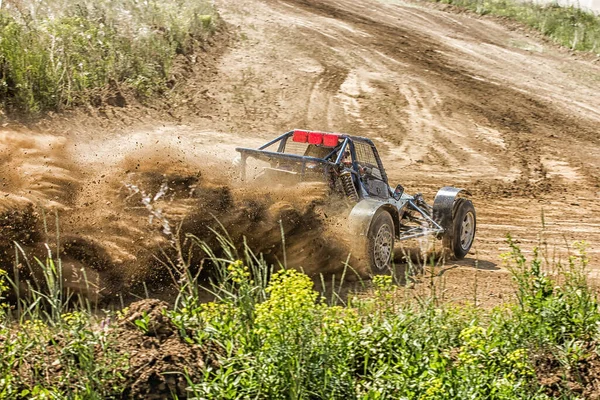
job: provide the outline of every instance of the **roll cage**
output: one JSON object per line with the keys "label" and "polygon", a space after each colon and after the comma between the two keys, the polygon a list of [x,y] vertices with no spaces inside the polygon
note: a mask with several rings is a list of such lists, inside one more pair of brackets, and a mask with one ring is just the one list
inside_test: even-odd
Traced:
{"label": "roll cage", "polygon": [[[308,169],[317,165],[322,166],[325,178],[332,171],[340,172],[347,171],[351,173],[360,199],[374,195],[386,198],[392,194],[388,182],[388,178],[376,147],[370,139],[362,137],[336,133],[317,132],[304,130],[292,130],[266,143],[257,149],[243,148],[235,148],[241,155],[241,174],[242,180],[246,180],[246,164],[249,157],[268,162],[279,167],[284,162],[296,172],[301,180],[305,179]],[[296,154],[287,151],[292,143],[308,145],[303,154]],[[368,182],[379,181],[378,188],[370,190]],[[329,151],[321,151],[322,157],[313,156],[315,148]]]}

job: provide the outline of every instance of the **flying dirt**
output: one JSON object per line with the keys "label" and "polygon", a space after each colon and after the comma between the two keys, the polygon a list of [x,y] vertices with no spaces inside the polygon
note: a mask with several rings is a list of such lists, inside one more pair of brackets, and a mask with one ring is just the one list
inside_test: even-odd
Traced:
{"label": "flying dirt", "polygon": [[[129,138],[90,143],[70,143],[65,137],[3,132],[2,138],[5,172],[2,195],[4,199],[1,222],[2,268],[11,271],[16,249],[21,260],[20,275],[25,286],[29,274],[40,275],[35,257],[43,261],[49,254],[62,260],[65,271],[66,287],[102,298],[142,291],[142,285],[154,291],[174,283],[167,266],[169,259],[177,256],[175,243],[190,235],[218,250],[215,232],[229,236],[234,244],[241,246],[244,242],[257,253],[262,253],[272,264],[283,263],[283,239],[286,243],[288,266],[302,269],[310,275],[327,274],[342,268],[350,250],[335,238],[335,225],[323,199],[327,196],[327,188],[317,183],[309,183],[293,188],[271,184],[267,186],[242,186],[230,160],[217,158],[207,150],[219,151],[201,136],[195,142],[158,133],[143,133],[138,135],[132,148],[128,150]],[[197,272],[200,267],[201,259],[188,260]]]}

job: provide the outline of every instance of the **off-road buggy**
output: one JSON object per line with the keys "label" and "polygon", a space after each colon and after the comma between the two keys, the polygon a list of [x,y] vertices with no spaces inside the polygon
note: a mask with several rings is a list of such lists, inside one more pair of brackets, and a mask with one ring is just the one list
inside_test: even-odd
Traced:
{"label": "off-road buggy", "polygon": [[242,148],[235,149],[241,154],[240,163],[242,180],[247,180],[247,164],[249,158],[259,160],[266,165],[259,174],[273,182],[279,181],[296,182],[318,180],[327,182],[332,190],[348,198],[352,203],[352,209],[349,215],[349,233],[358,239],[358,248],[353,250],[366,260],[374,272],[388,268],[391,263],[395,240],[402,241],[428,236],[440,239],[446,252],[458,259],[464,258],[472,247],[476,228],[476,213],[472,202],[464,197],[470,194],[461,188],[443,187],[437,193],[432,206],[428,204],[420,193],[413,195],[405,194],[403,186],[390,187],[386,173],[378,152],[373,142],[366,138],[337,133],[327,133],[302,130],[293,130],[282,135],[256,149]]}

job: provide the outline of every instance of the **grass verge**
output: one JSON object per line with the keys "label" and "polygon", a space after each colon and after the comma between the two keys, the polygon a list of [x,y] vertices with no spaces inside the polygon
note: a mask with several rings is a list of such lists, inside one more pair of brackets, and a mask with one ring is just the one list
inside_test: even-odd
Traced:
{"label": "grass verge", "polygon": [[[5,309],[0,320],[0,393],[2,398],[26,398],[35,394],[40,398],[116,398],[140,383],[128,380],[141,370],[132,360],[158,351],[161,355],[153,362],[142,362],[141,375],[149,375],[147,394],[160,389],[180,398],[209,399],[409,399],[517,399],[582,398],[595,394],[600,366],[598,347],[600,316],[596,295],[586,282],[587,257],[584,244],[577,244],[577,252],[564,263],[548,260],[537,248],[528,261],[517,245],[509,239],[511,251],[503,256],[515,279],[517,302],[490,310],[441,304],[435,297],[419,298],[410,303],[399,301],[391,276],[376,276],[370,296],[350,296],[345,302],[335,296],[328,300],[313,290],[313,282],[299,271],[282,269],[276,272],[247,248],[239,253],[222,237],[223,256],[217,257],[204,247],[216,272],[210,288],[216,300],[201,304],[197,295],[200,288],[194,279],[183,279],[181,294],[173,307],[158,309],[154,300],[146,310],[135,302],[129,310],[103,318],[93,317],[82,307],[67,311],[63,303],[61,313],[33,312],[20,320]],[[176,346],[184,364],[169,364],[156,371],[156,365],[178,355],[160,353],[157,349]],[[22,308],[31,310],[39,295],[23,301]],[[128,349],[123,346],[132,340],[137,345]],[[39,266],[61,264],[47,261]],[[153,381],[164,383],[153,388]],[[543,271],[554,270],[551,276]]]}
{"label": "grass verge", "polygon": [[503,0],[432,0],[439,3],[449,4],[468,9],[480,15],[490,14],[496,16],[505,17],[526,25],[537,30],[557,43],[570,49],[575,50],[600,54],[600,16],[592,12],[586,11],[574,6],[560,6],[556,3],[542,4],[529,1]]}
{"label": "grass verge", "polygon": [[58,0],[26,0],[17,2],[0,2],[0,112],[32,116],[47,111],[59,111],[67,107],[84,104],[100,105],[105,101],[112,105],[122,106],[125,102],[121,90],[130,91],[141,99],[162,93],[174,84],[171,72],[177,57],[191,57],[203,41],[215,31],[218,15],[208,0],[141,1],[133,0]]}

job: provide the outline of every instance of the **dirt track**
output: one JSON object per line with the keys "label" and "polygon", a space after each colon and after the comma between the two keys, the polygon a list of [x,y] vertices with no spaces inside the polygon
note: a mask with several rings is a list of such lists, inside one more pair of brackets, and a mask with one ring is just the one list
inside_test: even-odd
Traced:
{"label": "dirt track", "polygon": [[[266,0],[217,1],[223,17],[237,38],[207,74],[191,80],[190,86],[176,97],[167,126],[156,128],[159,117],[143,116],[136,108],[114,110],[112,118],[75,116],[72,121],[49,121],[41,133],[21,130],[2,132],[2,158],[6,169],[1,210],[10,210],[31,203],[60,208],[66,236],[75,235],[85,250],[72,251],[73,263],[94,259],[101,267],[119,262],[129,269],[145,269],[153,253],[142,257],[145,249],[165,246],[164,240],[141,229],[148,219],[147,209],[135,208],[122,182],[139,184],[151,194],[159,192],[161,173],[184,178],[181,184],[202,169],[204,174],[229,163],[236,145],[253,146],[278,133],[297,127],[357,134],[373,138],[382,152],[392,183],[401,182],[409,192],[422,191],[429,200],[442,185],[462,186],[473,191],[479,221],[474,255],[444,273],[457,296],[469,297],[472,290],[461,283],[470,278],[476,256],[491,285],[483,290],[494,298],[506,291],[507,276],[500,267],[499,254],[507,249],[503,239],[509,231],[528,249],[538,241],[543,212],[547,236],[566,255],[565,244],[577,240],[588,240],[595,274],[600,271],[600,207],[597,202],[600,192],[600,106],[600,64],[558,48],[523,30],[509,28],[492,19],[443,11],[424,3],[396,4],[392,1]],[[182,195],[170,211],[180,216],[197,215],[198,196],[191,202]],[[273,222],[281,215],[276,199],[267,204]],[[208,179],[212,194],[230,184]],[[298,206],[299,216],[308,211]],[[87,244],[94,243],[92,256]]]}
{"label": "dirt track", "polygon": [[597,101],[600,90],[600,65],[553,46],[529,31],[506,27],[491,19],[436,10],[426,3],[397,5],[393,1],[371,2],[290,0],[265,2],[243,1],[222,4],[224,17],[240,27],[243,40],[222,60],[222,87],[230,85],[241,92],[237,97],[225,92],[220,95],[221,115],[242,115],[246,118],[226,119],[230,130],[257,132],[280,131],[299,126],[359,134],[376,139],[383,151],[391,180],[402,183],[411,191],[422,191],[431,197],[441,185],[455,185],[469,188],[475,193],[479,220],[477,251],[481,259],[496,264],[499,253],[505,250],[504,235],[510,231],[525,245],[536,243],[544,212],[546,235],[559,245],[576,240],[588,240],[591,254],[599,253],[600,212],[597,201],[600,190],[600,108]]}

